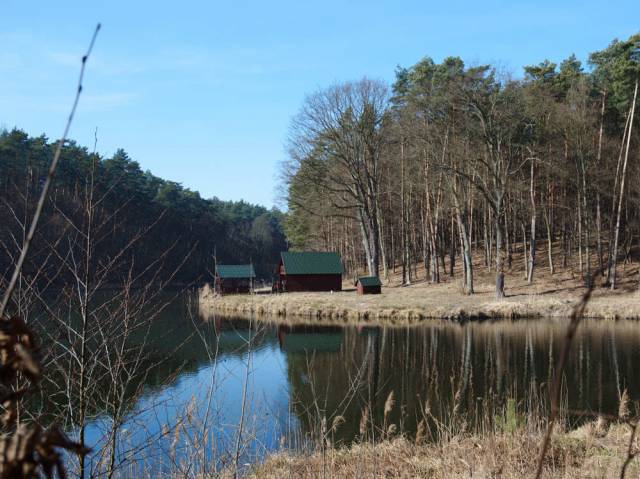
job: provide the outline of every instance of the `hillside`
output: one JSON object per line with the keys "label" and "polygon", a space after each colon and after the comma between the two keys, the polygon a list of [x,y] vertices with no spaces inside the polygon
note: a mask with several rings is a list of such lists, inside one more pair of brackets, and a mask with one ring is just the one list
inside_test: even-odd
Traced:
{"label": "hillside", "polygon": [[[259,276],[269,276],[281,250],[285,248],[280,212],[241,201],[223,201],[216,198],[207,199],[175,182],[159,178],[144,170],[120,148],[112,157],[104,158],[73,142],[67,142],[62,153],[53,188],[35,242],[36,247],[24,269],[27,275],[60,285],[72,275],[62,260],[72,253],[79,257],[85,256],[87,237],[91,237],[90,247],[93,264],[108,263],[119,257],[118,264],[114,264],[106,282],[115,282],[132,272],[134,277],[141,274],[165,281],[188,283],[210,278],[214,251],[221,263],[253,262]],[[0,279],[10,271],[24,232],[24,219],[32,215],[56,144],[45,137],[31,137],[21,130],[0,131],[0,224]]]}

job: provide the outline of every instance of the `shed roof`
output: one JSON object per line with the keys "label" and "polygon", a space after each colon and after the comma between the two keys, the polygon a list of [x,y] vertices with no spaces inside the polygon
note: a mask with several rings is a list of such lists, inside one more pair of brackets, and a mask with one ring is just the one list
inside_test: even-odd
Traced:
{"label": "shed roof", "polygon": [[381,282],[378,276],[367,276],[365,277],[360,277],[359,276],[358,281],[361,285],[365,287],[376,286],[381,286]]}
{"label": "shed roof", "polygon": [[255,278],[255,274],[254,269],[252,264],[246,264],[244,265],[216,265],[216,271],[217,275],[222,279],[230,279],[251,278]]}
{"label": "shed roof", "polygon": [[285,273],[289,275],[306,274],[342,274],[343,270],[339,254],[335,252],[282,252],[281,257],[284,265]]}

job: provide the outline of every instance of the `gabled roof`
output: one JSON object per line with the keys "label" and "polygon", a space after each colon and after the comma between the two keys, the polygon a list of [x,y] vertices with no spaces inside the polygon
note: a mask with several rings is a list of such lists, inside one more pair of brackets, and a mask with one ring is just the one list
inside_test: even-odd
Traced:
{"label": "gabled roof", "polygon": [[222,279],[232,279],[251,278],[255,278],[255,274],[254,269],[252,264],[247,264],[245,265],[216,265],[216,271],[217,275]]}
{"label": "gabled roof", "polygon": [[309,274],[343,274],[342,266],[339,254],[335,252],[282,252],[281,256],[286,275]]}
{"label": "gabled roof", "polygon": [[378,276],[367,276],[365,277],[360,277],[359,276],[358,281],[361,285],[365,287],[376,286],[381,286],[381,282]]}

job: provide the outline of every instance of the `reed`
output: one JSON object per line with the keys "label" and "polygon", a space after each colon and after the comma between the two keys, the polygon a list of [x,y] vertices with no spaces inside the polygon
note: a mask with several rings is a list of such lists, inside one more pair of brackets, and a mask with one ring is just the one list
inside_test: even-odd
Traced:
{"label": "reed", "polygon": [[[427,421],[422,419],[414,437],[401,430],[378,441],[363,439],[349,446],[326,450],[322,453],[315,451],[282,451],[269,455],[263,463],[255,466],[249,471],[247,477],[258,478],[295,477],[299,478],[386,477],[416,477],[447,478],[488,477],[515,478],[528,477],[534,472],[538,453],[537,446],[545,434],[545,420],[534,413],[523,414],[515,400],[508,399],[505,406],[494,409],[493,427],[464,432],[465,416],[452,418],[456,423],[447,424],[439,423],[440,434],[427,441]],[[555,478],[611,477],[614,471],[619,471],[621,477],[639,475],[640,468],[634,460],[636,453],[636,434],[637,422],[630,423],[622,418],[610,418],[611,425],[603,436],[597,433],[599,418],[593,419],[577,429],[556,428],[550,440],[548,452],[543,460],[541,477]],[[558,416],[564,419],[570,411],[563,411]],[[368,418],[368,411],[363,411],[362,418]],[[625,406],[621,400],[620,407],[623,411]]]}

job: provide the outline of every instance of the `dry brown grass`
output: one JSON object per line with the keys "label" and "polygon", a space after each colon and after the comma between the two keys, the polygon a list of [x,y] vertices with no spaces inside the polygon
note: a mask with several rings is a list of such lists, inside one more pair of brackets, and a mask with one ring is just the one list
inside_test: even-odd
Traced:
{"label": "dry brown grass", "polygon": [[[506,298],[497,302],[494,296],[494,271],[476,262],[476,294],[469,296],[461,292],[461,271],[457,270],[452,278],[443,273],[441,284],[426,283],[423,269],[418,269],[418,280],[409,286],[401,286],[399,273],[393,274],[383,288],[381,295],[357,295],[351,283],[344,282],[344,291],[336,293],[301,293],[242,295],[214,297],[208,288],[201,289],[200,300],[201,311],[205,316],[215,313],[234,315],[258,314],[292,320],[307,319],[329,322],[352,322],[367,321],[404,324],[428,318],[448,319],[525,318],[545,317],[554,318],[568,318],[574,305],[584,290],[579,274],[570,267],[551,276],[548,267],[542,265],[537,268],[534,285],[527,285],[524,275],[522,258],[516,255],[506,278]],[[584,317],[606,319],[640,319],[640,295],[637,290],[638,264],[620,264],[618,269],[621,277],[619,289],[613,292],[603,287],[596,288]]]}
{"label": "dry brown grass", "polygon": [[[351,447],[307,455],[286,453],[279,453],[268,457],[266,461],[252,470],[248,477],[273,478],[353,478],[387,477],[402,478],[427,477],[432,478],[493,477],[521,479],[533,475],[541,436],[520,430],[513,434],[503,434],[480,437],[456,437],[443,444],[417,446],[408,440],[401,438],[376,444],[358,444]],[[628,427],[623,425],[612,426],[603,438],[593,433],[594,427],[590,424],[572,432],[555,434],[544,467],[543,477],[564,478],[602,478],[618,476],[626,455],[630,431]],[[632,462],[627,472],[627,477],[638,477],[640,469],[637,462]]]}

